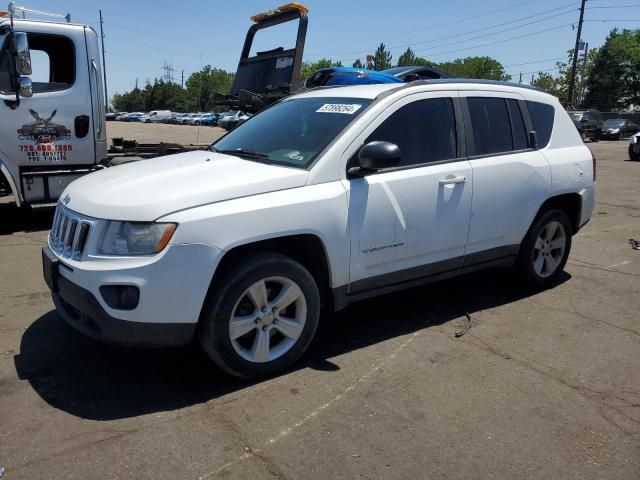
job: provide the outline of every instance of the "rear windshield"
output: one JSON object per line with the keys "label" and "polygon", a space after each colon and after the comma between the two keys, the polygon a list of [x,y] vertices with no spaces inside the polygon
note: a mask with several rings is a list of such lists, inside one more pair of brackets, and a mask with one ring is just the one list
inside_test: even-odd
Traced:
{"label": "rear windshield", "polygon": [[355,118],[359,116],[372,101],[371,99],[335,97],[289,99],[281,102],[256,115],[233,130],[210,147],[214,151],[232,154],[254,161],[277,164],[299,168],[308,168],[316,158]]}
{"label": "rear windshield", "polygon": [[609,119],[611,120],[606,120],[604,123],[604,127],[607,128],[613,128],[620,127],[624,126],[625,120],[623,119]]}

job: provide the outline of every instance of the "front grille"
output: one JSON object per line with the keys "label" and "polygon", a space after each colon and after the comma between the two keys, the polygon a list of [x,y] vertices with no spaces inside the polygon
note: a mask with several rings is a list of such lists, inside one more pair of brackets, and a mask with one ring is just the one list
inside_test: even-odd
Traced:
{"label": "front grille", "polygon": [[50,247],[57,253],[63,257],[75,260],[80,260],[87,241],[90,230],[92,225],[90,220],[84,218],[65,207],[59,204],[57,208],[54,216],[52,228],[49,235],[50,242]]}

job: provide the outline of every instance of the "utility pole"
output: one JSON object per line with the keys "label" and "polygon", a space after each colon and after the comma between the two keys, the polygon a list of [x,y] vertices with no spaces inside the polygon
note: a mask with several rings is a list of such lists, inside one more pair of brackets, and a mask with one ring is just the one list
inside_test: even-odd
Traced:
{"label": "utility pole", "polygon": [[522,84],[522,72],[520,72],[519,81],[520,84]]}
{"label": "utility pole", "polygon": [[584,98],[586,90],[586,83],[585,79],[588,56],[589,47],[588,49],[588,42],[585,43],[583,62],[582,69],[582,75],[581,73],[582,81],[581,90],[579,94],[580,103],[584,102]]}
{"label": "utility pole", "polygon": [[580,14],[579,19],[576,38],[575,47],[573,53],[572,66],[570,82],[568,94],[568,102],[572,104],[575,87],[576,73],[577,67],[578,51],[581,38],[582,27],[583,23],[585,6],[586,0],[581,0]]}
{"label": "utility pole", "polygon": [[104,40],[105,36],[103,32],[103,21],[102,12],[103,11],[99,10],[100,22],[101,41],[102,49],[102,63],[104,83],[105,103],[105,111],[109,113],[109,101],[107,85],[106,68],[105,55]]}
{"label": "utility pole", "polygon": [[182,69],[181,72],[181,85],[184,89],[184,69]]}

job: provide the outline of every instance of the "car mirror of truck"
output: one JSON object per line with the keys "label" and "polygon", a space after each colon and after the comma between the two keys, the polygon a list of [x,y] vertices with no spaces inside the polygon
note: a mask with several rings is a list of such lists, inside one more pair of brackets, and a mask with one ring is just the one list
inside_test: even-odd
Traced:
{"label": "car mirror of truck", "polygon": [[32,97],[33,93],[32,80],[28,77],[19,77],[19,94],[21,97],[28,98]]}
{"label": "car mirror of truck", "polygon": [[16,53],[16,71],[19,76],[27,76],[32,74],[32,68],[29,45],[28,42],[27,34],[23,32],[16,32],[14,35],[14,42]]}

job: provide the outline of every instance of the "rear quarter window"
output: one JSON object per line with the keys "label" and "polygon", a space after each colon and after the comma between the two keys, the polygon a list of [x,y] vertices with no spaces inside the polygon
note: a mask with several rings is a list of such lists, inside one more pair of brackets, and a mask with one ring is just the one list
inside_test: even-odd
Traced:
{"label": "rear quarter window", "polygon": [[548,104],[526,100],[526,104],[532,124],[534,130],[537,132],[539,148],[545,148],[549,143],[553,127],[555,114],[554,107]]}

